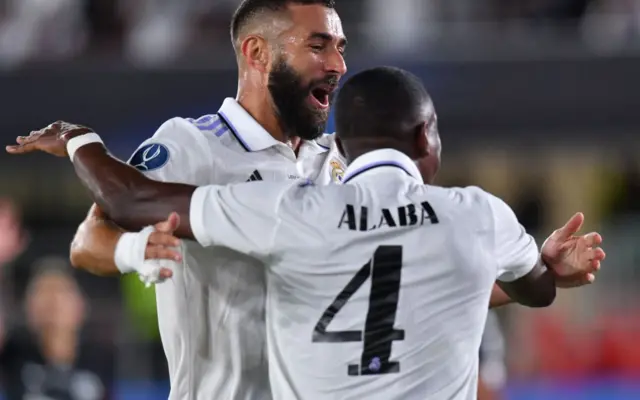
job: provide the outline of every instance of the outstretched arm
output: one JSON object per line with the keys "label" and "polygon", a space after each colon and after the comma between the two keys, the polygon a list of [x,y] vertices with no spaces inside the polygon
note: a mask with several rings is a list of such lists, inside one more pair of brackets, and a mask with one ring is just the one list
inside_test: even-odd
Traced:
{"label": "outstretched arm", "polygon": [[89,190],[94,200],[110,219],[125,229],[136,231],[162,220],[174,211],[180,216],[181,224],[175,233],[177,237],[193,239],[194,237],[190,226],[189,209],[191,198],[196,186],[183,184],[158,182],[148,178],[139,171],[111,156],[101,143],[92,143],[80,147],[73,156],[73,162],[76,173],[85,187]]}
{"label": "outstretched arm", "polygon": [[[73,161],[75,170],[83,185],[88,188],[95,201],[108,217],[121,227],[130,230],[137,230],[163,219],[168,215],[174,215],[181,222],[174,235],[181,238],[195,239],[203,246],[217,245],[231,248],[237,251],[256,256],[267,256],[279,222],[278,213],[280,201],[291,183],[257,185],[257,183],[224,187],[217,186],[197,187],[192,185],[172,183],[162,183],[148,178],[135,168],[121,162],[110,155],[97,134],[90,129],[82,126],[61,122],[57,122],[39,131],[33,132],[27,137],[17,137],[17,145],[6,146],[6,150],[11,154],[21,154],[37,151],[41,151],[61,157],[69,156]],[[146,154],[151,148],[146,148],[141,156],[153,159],[155,154]],[[237,223],[245,219],[251,223]]]}
{"label": "outstretched arm", "polygon": [[[182,223],[176,234],[182,237],[192,238],[189,225],[188,211],[190,198],[196,186],[180,184],[165,184],[150,179],[134,168],[129,166],[110,156],[96,134],[90,128],[58,121],[41,130],[32,132],[29,136],[17,138],[17,145],[7,146],[6,150],[11,154],[22,154],[40,150],[60,157],[68,156],[67,148],[68,144],[76,172],[84,186],[88,188],[93,198],[107,216],[121,227],[127,230],[136,231],[162,220],[174,210],[180,215]],[[160,128],[162,139],[166,136],[181,136],[189,138],[189,143],[178,143],[174,137],[153,149],[147,148],[141,153],[142,157],[148,157],[151,164],[159,160],[154,159],[156,150],[170,148],[183,161],[184,170],[209,171],[208,161],[197,165],[190,163],[189,156],[197,160],[206,159],[208,154],[195,134],[176,118],[167,122]]]}
{"label": "outstretched arm", "polygon": [[556,297],[556,287],[570,287],[579,286],[593,282],[601,262],[605,257],[604,251],[598,247],[602,240],[599,234],[593,233],[581,236],[576,236],[584,221],[584,216],[580,213],[575,214],[563,227],[555,231],[543,245],[539,254],[534,240],[519,223],[511,208],[495,196],[489,195],[488,198],[493,220],[493,237],[495,256],[498,268],[498,285],[509,297],[518,303],[532,307],[544,307],[550,305]]}

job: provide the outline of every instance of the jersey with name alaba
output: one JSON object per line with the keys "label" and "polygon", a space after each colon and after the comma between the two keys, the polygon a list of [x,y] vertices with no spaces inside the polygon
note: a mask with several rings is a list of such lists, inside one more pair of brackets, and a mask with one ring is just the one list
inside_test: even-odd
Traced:
{"label": "jersey with name alaba", "polygon": [[[265,270],[261,263],[241,253],[222,247],[205,248],[192,241],[183,241],[184,262],[173,266],[173,278],[156,287],[157,308],[161,336],[169,367],[171,386],[170,399],[262,400],[271,398],[267,369],[264,307],[266,284]],[[269,181],[294,181],[305,179],[321,184],[339,182],[346,167],[332,135],[325,135],[317,140],[304,142],[297,157],[289,146],[274,139],[233,99],[226,99],[218,113],[194,119],[173,118],[164,123],[153,136],[144,142],[130,159],[130,164],[155,180],[198,185]]]}
{"label": "jersey with name alaba", "polygon": [[343,185],[321,186],[281,183],[198,188],[192,197],[190,219],[194,235],[203,246],[227,246],[263,261],[268,269],[267,329],[272,390],[276,399],[472,400],[477,397],[478,354],[494,280],[512,281],[526,275],[538,261],[538,246],[518,222],[512,210],[500,199],[478,188],[443,188],[424,184],[413,161],[395,150],[379,150],[357,158],[346,171]]}

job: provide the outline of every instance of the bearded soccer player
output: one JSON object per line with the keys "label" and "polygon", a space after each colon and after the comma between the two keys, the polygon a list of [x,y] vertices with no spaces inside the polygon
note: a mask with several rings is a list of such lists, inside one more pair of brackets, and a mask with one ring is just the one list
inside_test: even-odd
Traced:
{"label": "bearded soccer player", "polygon": [[[237,56],[239,79],[236,99],[227,98],[216,113],[193,119],[173,118],[164,123],[132,156],[129,163],[151,179],[196,185],[223,184],[251,181],[280,181],[310,179],[319,184],[328,184],[339,179],[346,165],[331,135],[323,135],[328,116],[331,97],[346,69],[343,57],[346,40],[332,0],[244,0],[235,12],[231,26],[232,42]],[[187,240],[182,246],[183,259],[180,264],[163,263],[171,269],[158,277],[157,263],[143,263],[141,255],[123,251],[136,236],[126,233],[104,217],[95,205],[78,231],[72,247],[72,261],[75,265],[102,275],[138,271],[147,282],[157,282],[172,274],[172,279],[156,287],[159,325],[170,374],[172,399],[192,399],[249,400],[270,398],[265,350],[264,304],[265,298],[265,274],[259,263],[239,253],[222,248],[204,249],[195,242]]]}
{"label": "bearded soccer player", "polygon": [[[512,210],[501,200],[475,187],[448,189],[430,185],[439,167],[440,143],[433,104],[417,77],[396,68],[378,68],[355,75],[343,88],[338,101],[336,121],[348,155],[355,158],[345,173],[344,185],[316,186],[309,182],[259,183],[201,187],[156,182],[109,156],[98,135],[84,127],[59,122],[7,148],[15,154],[39,150],[72,158],[78,176],[104,210],[119,224],[138,230],[175,210],[182,222],[175,234],[207,246],[224,246],[259,260],[268,269],[267,327],[269,344],[269,374],[275,399],[363,398],[380,399],[475,399],[477,395],[478,353],[492,285],[497,277],[502,288],[515,300],[530,307],[543,307],[552,303],[558,283],[592,281],[604,257],[598,233],[576,236],[584,217],[578,213],[547,239],[540,250],[518,222]],[[126,244],[130,252],[144,249],[145,242]]]}

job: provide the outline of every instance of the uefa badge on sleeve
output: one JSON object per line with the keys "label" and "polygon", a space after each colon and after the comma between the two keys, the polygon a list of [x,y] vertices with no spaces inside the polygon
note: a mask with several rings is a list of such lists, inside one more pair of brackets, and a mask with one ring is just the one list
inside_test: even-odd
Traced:
{"label": "uefa badge on sleeve", "polygon": [[338,183],[342,181],[344,174],[345,167],[344,166],[341,162],[335,159],[330,162],[331,170],[331,177],[333,181]]}
{"label": "uefa badge on sleeve", "polygon": [[139,148],[134,154],[129,161],[129,164],[140,171],[147,172],[158,169],[166,165],[169,160],[169,151],[167,147],[159,143],[149,143]]}

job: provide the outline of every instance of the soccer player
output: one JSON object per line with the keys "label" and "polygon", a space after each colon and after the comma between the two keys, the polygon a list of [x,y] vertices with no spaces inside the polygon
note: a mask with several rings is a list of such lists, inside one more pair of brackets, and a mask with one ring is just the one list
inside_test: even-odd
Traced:
{"label": "soccer player", "polygon": [[[238,63],[239,80],[237,99],[227,98],[216,113],[195,119],[172,118],[166,122],[136,150],[128,162],[151,179],[195,185],[225,184],[249,181],[283,181],[308,178],[322,185],[337,181],[345,168],[345,162],[331,135],[323,135],[333,91],[346,70],[343,54],[346,47],[346,40],[332,0],[245,0],[239,6],[232,19],[231,36]],[[126,233],[106,218],[100,209],[94,206],[76,234],[72,247],[71,259],[75,265],[102,276],[137,271],[148,281],[156,282],[173,274],[172,279],[164,284],[156,286],[159,326],[170,374],[172,399],[192,399],[249,400],[270,398],[265,350],[264,302],[265,298],[265,273],[259,263],[239,253],[222,248],[204,249],[195,242],[185,241],[182,248],[183,258],[179,266],[168,262],[159,265],[169,266],[157,277],[147,263],[142,264],[141,253],[126,252],[126,244],[136,239],[135,235]]]}
{"label": "soccer player", "polygon": [[604,257],[598,233],[575,236],[585,217],[578,213],[563,227],[553,232],[539,251],[533,238],[525,232],[510,208],[500,199],[476,187],[448,189],[431,185],[440,165],[440,142],[433,105],[421,82],[408,72],[393,68],[377,68],[355,75],[343,87],[336,105],[336,124],[351,162],[344,176],[344,185],[316,186],[311,182],[255,183],[237,185],[200,187],[156,182],[109,156],[98,135],[84,127],[59,122],[20,141],[8,151],[17,154],[37,150],[71,158],[79,176],[96,201],[115,222],[133,229],[144,227],[175,210],[182,221],[175,235],[197,241],[204,246],[224,246],[260,260],[268,268],[267,327],[271,387],[275,399],[475,399],[477,395],[478,355],[492,285],[496,279],[511,298],[530,307],[544,307],[553,303],[557,278],[580,275],[591,282]]}

